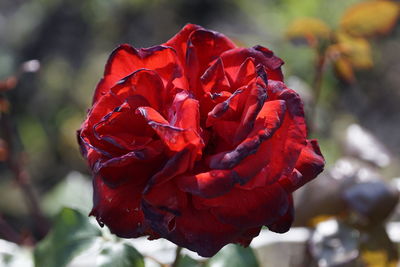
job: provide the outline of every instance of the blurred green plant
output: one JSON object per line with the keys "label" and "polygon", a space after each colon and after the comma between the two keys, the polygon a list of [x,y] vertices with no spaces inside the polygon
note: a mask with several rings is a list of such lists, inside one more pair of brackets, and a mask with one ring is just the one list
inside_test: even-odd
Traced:
{"label": "blurred green plant", "polygon": [[[370,43],[370,38],[389,34],[395,26],[399,16],[399,5],[395,2],[384,0],[374,0],[358,3],[349,7],[344,13],[340,19],[340,26],[336,29],[332,29],[320,19],[316,18],[299,18],[294,20],[288,27],[286,32],[287,38],[295,44],[306,44],[315,50],[317,57],[315,66],[317,74],[322,71],[326,64],[332,62],[335,68],[337,77],[347,82],[355,82],[354,70],[368,69],[373,66]],[[318,90],[322,78],[317,77],[314,83],[314,90]]]}
{"label": "blurred green plant", "polygon": [[399,5],[393,1],[383,0],[373,0],[355,4],[347,8],[342,15],[340,19],[339,27],[335,29],[330,28],[325,22],[320,19],[311,17],[299,18],[295,19],[287,28],[286,33],[287,38],[296,45],[303,44],[308,46],[315,52],[314,75],[313,81],[311,86],[313,91],[314,99],[309,116],[310,132],[313,131],[316,118],[316,107],[320,97],[324,75],[329,64],[332,64],[337,78],[347,83],[352,84],[356,82],[356,78],[355,71],[369,69],[373,66],[372,51],[370,43],[370,38],[389,34],[396,24],[399,17]]}

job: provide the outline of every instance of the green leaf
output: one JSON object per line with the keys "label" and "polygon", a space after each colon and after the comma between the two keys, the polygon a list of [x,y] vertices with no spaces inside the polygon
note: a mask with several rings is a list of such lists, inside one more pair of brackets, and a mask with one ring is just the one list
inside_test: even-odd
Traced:
{"label": "green leaf", "polygon": [[63,208],[56,217],[53,228],[46,238],[39,243],[35,249],[34,256],[35,266],[58,267],[66,266],[73,258],[75,256],[90,246],[101,233],[99,229],[90,223],[87,215],[84,215],[76,210],[69,208]]}
{"label": "green leaf", "polygon": [[251,267],[258,267],[259,265],[257,260],[253,251],[250,247],[244,248],[238,245],[233,245],[231,244],[226,246],[219,252],[213,257],[212,257],[206,265],[208,267],[244,267],[242,266]]}
{"label": "green leaf", "polygon": [[182,255],[178,262],[178,267],[198,267],[202,266],[202,264],[194,259],[187,255]]}
{"label": "green leaf", "polygon": [[144,267],[144,262],[143,257],[135,248],[128,244],[124,243],[108,243],[108,245],[104,248],[102,250],[99,257],[98,264],[99,267]]}

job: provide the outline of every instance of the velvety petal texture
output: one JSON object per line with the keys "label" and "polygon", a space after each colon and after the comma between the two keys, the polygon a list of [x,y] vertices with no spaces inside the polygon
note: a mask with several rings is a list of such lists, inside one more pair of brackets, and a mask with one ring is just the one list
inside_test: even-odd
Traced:
{"label": "velvety petal texture", "polygon": [[113,51],[106,65],[104,74],[95,91],[92,106],[78,133],[78,140],[82,153],[93,173],[94,206],[91,212],[101,225],[106,224],[114,234],[126,238],[147,236],[151,239],[164,238],[207,257],[212,256],[228,243],[236,243],[248,246],[253,238],[259,234],[262,226],[266,226],[272,231],[280,233],[288,231],[294,218],[292,192],[317,176],[324,169],[324,160],[316,140],[307,140],[306,128],[302,101],[297,93],[284,85],[281,67],[284,62],[266,47],[239,48],[223,34],[205,29],[198,25],[188,24],[170,40],[161,45],[148,48],[136,49],[126,44],[120,46]]}

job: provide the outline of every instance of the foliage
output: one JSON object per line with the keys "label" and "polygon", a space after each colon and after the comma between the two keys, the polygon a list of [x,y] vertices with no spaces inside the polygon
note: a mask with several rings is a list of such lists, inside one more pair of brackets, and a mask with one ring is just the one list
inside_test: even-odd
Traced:
{"label": "foliage", "polygon": [[293,43],[298,44],[298,40],[302,38],[307,41],[305,43],[316,50],[317,56],[325,58],[324,61],[332,62],[338,78],[350,83],[355,82],[354,70],[370,69],[373,65],[370,42],[366,38],[389,34],[393,30],[399,16],[399,9],[398,4],[390,1],[380,1],[376,0],[359,3],[349,7],[344,13],[340,20],[340,26],[335,30],[331,30],[321,19],[315,18],[299,18],[294,20],[287,28],[287,36]]}
{"label": "foliage", "polygon": [[53,228],[46,238],[39,243],[35,249],[35,266],[46,266],[51,267],[66,266],[69,261],[80,252],[88,248],[95,239],[101,233],[96,226],[92,225],[84,215],[75,210],[67,208],[63,208],[55,219]]}

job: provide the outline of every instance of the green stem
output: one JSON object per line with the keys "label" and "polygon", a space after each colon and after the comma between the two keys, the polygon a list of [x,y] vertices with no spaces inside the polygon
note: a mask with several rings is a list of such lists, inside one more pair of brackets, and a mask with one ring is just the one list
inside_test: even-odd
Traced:
{"label": "green stem", "polygon": [[177,246],[175,254],[175,259],[171,266],[172,267],[178,267],[181,255],[182,247],[178,246]]}
{"label": "green stem", "polygon": [[310,123],[308,124],[309,126],[309,134],[313,133],[315,131],[316,117],[316,110],[319,100],[322,89],[322,84],[325,66],[326,60],[326,54],[324,50],[318,50],[317,53],[317,58],[316,60],[314,70],[315,68],[315,74],[314,79],[312,85],[312,87],[314,95],[314,100],[311,106],[310,116],[309,117]]}

